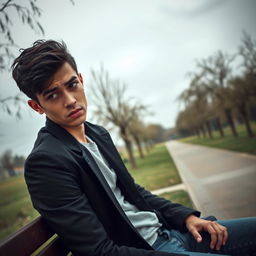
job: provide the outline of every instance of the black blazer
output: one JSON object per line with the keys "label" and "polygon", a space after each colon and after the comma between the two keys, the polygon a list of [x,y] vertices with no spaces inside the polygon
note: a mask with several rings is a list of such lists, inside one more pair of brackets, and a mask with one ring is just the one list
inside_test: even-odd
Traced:
{"label": "black blazer", "polygon": [[[31,197],[33,205],[45,219],[52,228],[61,238],[74,255],[108,255],[115,256],[176,255],[168,253],[153,251],[152,247],[144,240],[130,222],[121,208],[89,151],[64,129],[47,118],[45,127],[40,130],[33,149],[25,163],[25,178]],[[135,183],[126,168],[107,131],[102,127],[85,122],[85,132],[98,146],[104,157],[115,171],[117,176],[117,183],[126,200],[135,205],[141,210],[154,211],[164,226],[185,231],[184,220],[188,215],[193,214],[199,216],[199,212],[171,202],[153,195]]]}

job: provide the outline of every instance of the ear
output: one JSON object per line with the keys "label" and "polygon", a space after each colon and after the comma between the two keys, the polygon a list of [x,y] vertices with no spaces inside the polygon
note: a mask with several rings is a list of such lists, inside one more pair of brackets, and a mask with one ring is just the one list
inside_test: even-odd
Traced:
{"label": "ear", "polygon": [[32,109],[40,114],[43,114],[44,112],[44,111],[40,105],[34,100],[28,100],[27,102],[28,104]]}
{"label": "ear", "polygon": [[81,73],[78,74],[79,79],[82,84],[84,83],[83,78]]}

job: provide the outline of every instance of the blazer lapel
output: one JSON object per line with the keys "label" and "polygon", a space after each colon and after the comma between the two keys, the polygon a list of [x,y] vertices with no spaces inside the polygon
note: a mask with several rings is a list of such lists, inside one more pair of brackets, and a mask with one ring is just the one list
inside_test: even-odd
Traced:
{"label": "blazer lapel", "polygon": [[63,128],[49,119],[47,117],[46,120],[46,129],[55,137],[64,143],[66,147],[75,152],[81,155],[82,153],[81,147],[79,145],[80,143],[68,132]]}
{"label": "blazer lapel", "polygon": [[115,199],[115,198],[103,175],[97,164],[92,156],[88,150],[80,143],[69,133],[64,129],[58,125],[47,118],[46,125],[46,129],[53,135],[63,142],[65,145],[67,147],[74,152],[79,154],[85,161],[89,166],[91,171],[93,172],[109,196],[113,199]]}
{"label": "blazer lapel", "polygon": [[101,152],[105,158],[111,166],[114,169],[117,176],[117,181],[118,185],[121,190],[125,195],[129,195],[129,197],[131,200],[136,197],[136,194],[138,197],[138,192],[135,186],[133,185],[134,183],[133,179],[127,170],[110,136],[108,132],[101,133],[96,135],[94,131],[91,129],[89,124],[86,128],[87,128],[86,134],[95,141]]}

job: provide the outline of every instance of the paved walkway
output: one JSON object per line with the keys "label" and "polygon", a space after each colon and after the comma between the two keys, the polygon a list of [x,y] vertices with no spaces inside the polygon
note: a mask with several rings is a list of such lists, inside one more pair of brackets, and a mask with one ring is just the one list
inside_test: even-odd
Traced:
{"label": "paved walkway", "polygon": [[215,215],[218,219],[234,218],[250,216],[256,216],[256,156],[211,148],[195,145],[187,144],[175,141],[169,141],[166,144],[170,154],[171,154],[179,171],[183,181],[187,189],[196,208],[200,210],[203,216],[208,215]]}
{"label": "paved walkway", "polygon": [[165,193],[172,192],[180,190],[187,190],[187,188],[184,183],[182,183],[180,184],[167,187],[152,191],[150,192],[156,195],[159,195]]}

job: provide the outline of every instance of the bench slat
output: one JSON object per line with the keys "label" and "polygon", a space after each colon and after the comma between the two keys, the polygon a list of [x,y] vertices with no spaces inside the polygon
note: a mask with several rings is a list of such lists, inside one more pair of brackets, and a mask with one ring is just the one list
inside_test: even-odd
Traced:
{"label": "bench slat", "polygon": [[32,253],[52,236],[54,235],[54,232],[48,228],[48,227],[44,221],[41,216],[40,216],[29,224],[25,226],[19,230],[0,244],[0,256],[8,256],[12,255],[25,256],[29,255]]}
{"label": "bench slat", "polygon": [[66,256],[69,252],[70,251],[65,248],[64,248],[60,241],[61,240],[57,237],[52,241],[45,247],[44,248],[41,252],[36,255],[38,256]]}

